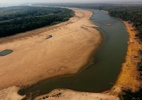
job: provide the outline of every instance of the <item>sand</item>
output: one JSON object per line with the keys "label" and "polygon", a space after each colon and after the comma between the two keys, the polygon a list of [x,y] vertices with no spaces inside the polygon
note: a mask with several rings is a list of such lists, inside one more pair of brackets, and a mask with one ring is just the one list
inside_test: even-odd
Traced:
{"label": "sand", "polygon": [[8,88],[7,88],[0,91],[0,100],[21,100],[26,96],[22,96],[18,95],[17,91],[21,88],[13,86]]}
{"label": "sand", "polygon": [[138,33],[137,32],[133,26],[127,22],[124,22],[124,23],[126,26],[126,28],[129,34],[128,48],[126,56],[125,61],[122,65],[122,68],[115,85],[113,86],[112,91],[111,89],[112,94],[118,95],[121,94],[122,90],[132,90],[130,91],[134,92],[138,91],[141,86],[141,81],[139,80],[140,76],[139,70],[138,72],[137,69],[137,65],[140,61],[140,56],[138,52],[140,50],[142,50],[142,46],[138,38],[138,37],[134,36]]}
{"label": "sand", "polygon": [[[77,72],[81,69],[80,68],[87,64],[89,60],[91,57],[91,55],[101,42],[101,37],[100,32],[94,29],[95,25],[89,20],[93,13],[90,11],[85,10],[73,9],[75,12],[75,16],[68,21],[54,26],[48,28],[38,34],[33,35],[34,30],[32,33],[31,31],[32,35],[28,36],[26,33],[24,34],[26,37],[23,36],[23,38],[19,35],[15,37],[19,37],[18,36],[21,38],[15,38],[13,39],[15,36],[11,37],[12,41],[8,41],[4,40],[2,40],[7,42],[2,42],[0,45],[0,51],[7,49],[10,49],[14,51],[14,52],[8,55],[0,57],[0,89],[9,88],[7,87],[16,86],[25,86],[33,84],[45,79],[47,79],[55,76],[67,74],[72,74]],[[47,40],[48,35],[52,35],[53,37],[48,39]]]}
{"label": "sand", "polygon": [[46,95],[41,96],[36,98],[35,100],[119,100],[119,98],[112,95],[101,93],[94,93],[80,92],[70,90],[66,89],[67,90],[63,89],[65,90],[60,89],[56,89],[58,90],[55,90],[50,93]]}

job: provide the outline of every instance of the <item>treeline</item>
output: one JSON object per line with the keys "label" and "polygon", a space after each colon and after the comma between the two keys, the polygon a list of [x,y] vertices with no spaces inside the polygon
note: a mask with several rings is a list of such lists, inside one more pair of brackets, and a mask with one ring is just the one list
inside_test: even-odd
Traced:
{"label": "treeline", "polygon": [[130,21],[128,22],[133,23],[133,25],[136,29],[138,32],[137,36],[142,40],[142,8],[140,7],[116,7],[118,8],[110,9],[108,10],[110,15],[114,17],[119,18],[125,21]]}
{"label": "treeline", "polygon": [[27,31],[42,27],[51,25],[56,24],[60,22],[66,21],[75,14],[74,13],[72,10],[70,10],[65,8],[61,8],[45,7],[35,7],[23,6],[21,7],[14,7],[0,8],[0,37],[3,37],[13,35],[18,33]]}

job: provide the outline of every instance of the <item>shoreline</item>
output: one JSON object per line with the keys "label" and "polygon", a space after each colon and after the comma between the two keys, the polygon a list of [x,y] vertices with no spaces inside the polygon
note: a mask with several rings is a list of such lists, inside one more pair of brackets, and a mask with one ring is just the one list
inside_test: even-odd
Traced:
{"label": "shoreline", "polygon": [[131,90],[132,92],[136,92],[140,89],[141,85],[141,81],[137,79],[140,77],[140,74],[138,70],[137,69],[137,65],[140,61],[140,57],[138,56],[140,56],[138,52],[142,49],[142,46],[140,42],[139,41],[138,37],[134,36],[138,33],[137,32],[133,26],[129,23],[125,21],[123,21],[124,25],[125,23],[126,29],[129,35],[128,46],[125,59],[124,63],[122,65],[120,72],[120,74],[119,74],[117,79],[113,87],[111,88],[110,93],[115,95],[118,96],[120,94],[122,94],[123,90]]}
{"label": "shoreline", "polygon": [[[58,24],[52,27],[51,26],[51,30],[44,31],[43,33],[36,33],[39,35],[30,35],[30,37],[23,38],[17,39],[11,42],[7,42],[2,44],[0,44],[1,49],[5,49],[8,48],[13,50],[15,51],[11,54],[0,58],[1,64],[0,62],[0,66],[2,66],[0,70],[0,75],[7,74],[2,77],[0,81],[3,84],[0,84],[0,89],[9,88],[7,87],[16,86],[25,86],[30,85],[49,78],[60,75],[68,74],[72,74],[78,72],[82,67],[83,66],[88,63],[88,59],[91,59],[90,55],[95,52],[96,48],[97,49],[101,42],[102,38],[98,30],[97,30],[92,27],[97,27],[89,20],[92,15],[92,12],[87,10],[83,10],[71,9],[74,10],[76,15],[69,20],[69,21]],[[46,41],[45,37],[50,34],[54,36],[50,39]],[[10,63],[10,65],[4,65],[8,63]],[[47,75],[44,74],[47,73]],[[59,33],[61,34],[56,34]],[[49,56],[44,56],[47,55]],[[3,67],[6,66],[8,67]]]}

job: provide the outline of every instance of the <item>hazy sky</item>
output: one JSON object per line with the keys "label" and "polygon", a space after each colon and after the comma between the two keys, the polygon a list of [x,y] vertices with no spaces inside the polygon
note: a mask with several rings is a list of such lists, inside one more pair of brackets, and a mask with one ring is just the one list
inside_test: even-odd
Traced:
{"label": "hazy sky", "polygon": [[142,0],[0,0],[0,4],[3,3],[24,3],[37,2],[60,2],[58,3],[67,2],[82,2],[80,3],[89,2],[110,2],[108,1],[115,2],[142,2]]}

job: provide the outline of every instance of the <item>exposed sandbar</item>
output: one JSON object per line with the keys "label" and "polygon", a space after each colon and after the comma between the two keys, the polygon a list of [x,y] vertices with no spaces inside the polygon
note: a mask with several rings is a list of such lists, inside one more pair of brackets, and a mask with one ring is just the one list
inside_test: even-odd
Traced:
{"label": "exposed sandbar", "polygon": [[35,100],[119,100],[119,98],[115,96],[103,93],[94,93],[80,92],[69,90],[68,89],[64,90],[56,89],[58,90],[55,90],[50,93],[49,94],[37,97]]}
{"label": "exposed sandbar", "polygon": [[[0,51],[7,49],[10,49],[14,51],[14,52],[8,55],[1,57],[0,58],[0,89],[7,88],[13,86],[25,86],[30,85],[45,79],[56,76],[65,74],[69,74],[76,73],[83,66],[88,63],[88,62],[93,51],[98,47],[101,42],[101,36],[99,32],[92,27],[96,27],[95,26],[89,19],[94,14],[90,11],[85,10],[73,9],[75,12],[75,16],[70,19],[69,21],[56,25],[47,28],[39,34],[31,35],[24,34],[28,36],[23,38],[22,39],[21,35],[17,35],[17,38],[10,42],[7,42],[0,44]],[[48,34],[53,36],[53,37],[49,39],[47,39]],[[36,31],[32,31],[32,34],[34,32]],[[18,36],[20,37],[18,40]]]}

